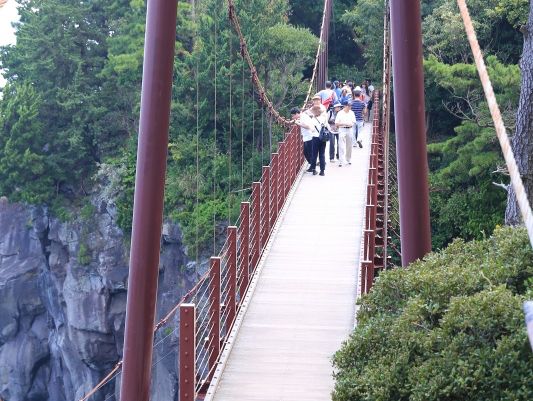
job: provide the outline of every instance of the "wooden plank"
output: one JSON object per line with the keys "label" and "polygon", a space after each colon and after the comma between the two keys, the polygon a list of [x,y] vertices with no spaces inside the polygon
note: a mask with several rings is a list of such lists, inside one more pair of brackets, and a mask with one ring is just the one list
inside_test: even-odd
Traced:
{"label": "wooden plank", "polygon": [[327,163],[325,177],[304,174],[271,241],[253,293],[218,382],[214,396],[208,395],[207,399],[222,401],[246,400],[250,401],[329,400],[333,389],[331,357],[352,330],[354,323],[362,226],[363,222],[371,127],[368,123],[363,130],[364,149],[353,148],[351,166],[338,167],[337,163]]}

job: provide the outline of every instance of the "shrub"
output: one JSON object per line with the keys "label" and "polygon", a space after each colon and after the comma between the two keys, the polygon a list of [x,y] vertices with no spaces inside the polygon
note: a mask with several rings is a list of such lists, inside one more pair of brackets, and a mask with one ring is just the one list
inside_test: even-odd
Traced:
{"label": "shrub", "polygon": [[441,252],[428,255],[423,261],[414,263],[407,269],[399,269],[381,274],[371,293],[362,298],[357,327],[349,339],[334,356],[336,385],[333,395],[334,401],[357,400],[418,400],[533,400],[533,387],[530,383],[533,372],[533,354],[528,345],[521,305],[526,295],[531,295],[533,271],[533,254],[524,229],[498,228],[491,238],[467,243],[458,239]]}
{"label": "shrub", "polygon": [[83,243],[80,243],[78,254],[78,263],[83,266],[89,265],[91,263],[92,257],[91,252],[87,245]]}

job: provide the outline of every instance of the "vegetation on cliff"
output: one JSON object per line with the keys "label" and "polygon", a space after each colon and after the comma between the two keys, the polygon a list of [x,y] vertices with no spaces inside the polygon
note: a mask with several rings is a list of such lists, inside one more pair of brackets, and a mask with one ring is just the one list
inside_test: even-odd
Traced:
{"label": "vegetation on cliff", "polygon": [[533,255],[525,229],[497,228],[492,237],[470,242],[457,240],[440,252],[428,255],[423,261],[414,263],[407,269],[399,269],[381,274],[370,294],[362,298],[357,327],[349,339],[335,356],[334,363],[338,370],[333,400],[340,401],[369,399],[382,401],[391,400],[503,400],[524,401],[532,399],[533,354],[528,342],[521,305],[523,301],[533,297]]}
{"label": "vegetation on cliff", "polygon": [[[119,223],[127,233],[131,227],[132,205],[144,38],[145,4],[143,0],[85,1],[71,0],[23,0],[19,2],[20,22],[17,27],[17,44],[0,49],[0,64],[9,83],[2,91],[0,106],[0,193],[13,201],[52,204],[57,214],[68,216],[64,209],[81,204],[96,178],[108,183],[107,192],[116,198]],[[225,3],[213,0],[203,0],[195,3],[179,2],[166,195],[166,214],[182,224],[187,245],[205,248],[213,237],[213,223],[235,218],[239,200],[249,196],[248,183],[259,178],[261,166],[267,162],[271,144],[274,148],[282,133],[260,109],[250,83],[250,71],[241,61],[238,39],[229,24]],[[301,103],[306,89],[303,73],[312,66],[318,40],[308,29],[290,24],[291,5],[288,0],[235,1],[243,29],[260,77],[270,97],[283,112]]]}

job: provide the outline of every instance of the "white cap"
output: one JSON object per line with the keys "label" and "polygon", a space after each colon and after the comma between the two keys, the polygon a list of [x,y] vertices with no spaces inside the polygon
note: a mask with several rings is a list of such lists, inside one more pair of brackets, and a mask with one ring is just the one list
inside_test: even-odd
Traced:
{"label": "white cap", "polygon": [[354,91],[358,91],[361,92],[362,90],[360,86],[356,86],[354,90]]}

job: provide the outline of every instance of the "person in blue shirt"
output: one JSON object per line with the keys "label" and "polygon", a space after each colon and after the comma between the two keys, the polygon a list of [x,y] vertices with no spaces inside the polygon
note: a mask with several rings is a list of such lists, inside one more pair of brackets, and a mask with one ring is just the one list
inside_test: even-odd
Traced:
{"label": "person in blue shirt", "polygon": [[326,89],[319,91],[316,95],[320,96],[322,105],[328,110],[332,105],[338,102],[338,99],[336,93],[333,89],[333,85],[331,81],[327,81],[325,84]]}
{"label": "person in blue shirt", "polygon": [[342,88],[339,81],[337,79],[335,82],[334,80],[334,85],[335,89],[334,90],[337,96],[337,100],[340,101],[342,90]]}

